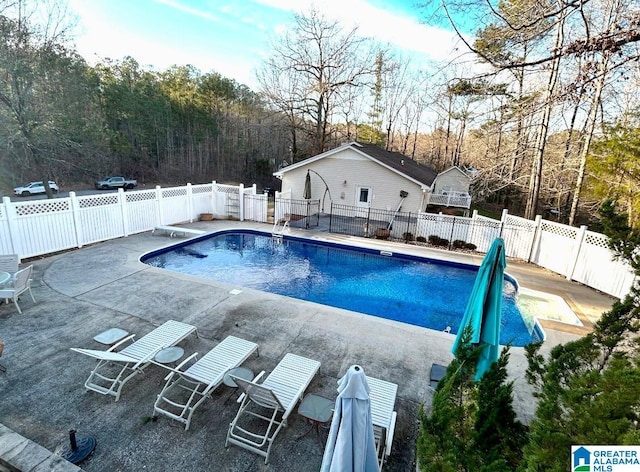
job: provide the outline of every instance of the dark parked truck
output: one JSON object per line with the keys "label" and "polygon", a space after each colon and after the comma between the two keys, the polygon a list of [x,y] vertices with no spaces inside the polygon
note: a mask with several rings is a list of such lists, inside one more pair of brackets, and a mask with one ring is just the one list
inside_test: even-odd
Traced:
{"label": "dark parked truck", "polygon": [[123,177],[115,176],[113,177],[109,177],[95,182],[95,188],[101,190],[112,189],[116,188],[131,189],[135,188],[138,184],[136,179],[126,179]]}

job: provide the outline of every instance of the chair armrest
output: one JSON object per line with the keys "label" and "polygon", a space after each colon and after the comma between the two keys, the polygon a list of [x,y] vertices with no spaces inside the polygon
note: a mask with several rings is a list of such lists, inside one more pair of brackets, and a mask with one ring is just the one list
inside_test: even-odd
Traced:
{"label": "chair armrest", "polygon": [[[169,368],[170,372],[164,379],[164,380],[168,380],[176,373],[180,374],[181,373],[182,373],[181,369],[184,365],[190,361],[195,358],[197,359],[198,353],[196,352],[191,355],[182,361],[179,365],[174,368]],[[162,366],[166,368],[168,367],[164,366]]]}
{"label": "chair armrest", "polygon": [[263,370],[257,375],[256,375],[252,381],[253,383],[257,383],[264,375],[267,372]]}
{"label": "chair armrest", "polygon": [[135,336],[135,334],[132,334],[128,336],[119,341],[110,347],[107,351],[115,351],[116,348],[120,346],[124,343],[128,341],[132,341]]}

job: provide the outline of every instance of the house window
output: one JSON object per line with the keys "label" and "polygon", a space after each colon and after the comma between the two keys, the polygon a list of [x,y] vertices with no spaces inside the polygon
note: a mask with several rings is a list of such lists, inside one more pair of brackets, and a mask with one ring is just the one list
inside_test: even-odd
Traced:
{"label": "house window", "polygon": [[369,193],[370,189],[368,188],[362,188],[361,186],[359,193],[359,203],[365,203],[365,204],[369,202]]}

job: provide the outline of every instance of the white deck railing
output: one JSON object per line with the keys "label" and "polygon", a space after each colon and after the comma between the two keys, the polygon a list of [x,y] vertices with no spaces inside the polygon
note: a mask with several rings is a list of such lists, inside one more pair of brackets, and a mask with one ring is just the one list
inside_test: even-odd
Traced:
{"label": "white deck railing", "polygon": [[[69,197],[15,202],[4,196],[0,209],[0,254],[17,254],[23,259],[75,248],[98,242],[153,230],[155,227],[196,221],[201,213],[213,213],[215,218],[246,220],[267,223],[267,197],[257,194],[255,184],[251,187],[222,185],[214,183],[131,191],[83,196],[70,192]],[[537,218],[533,221],[510,215],[505,209],[500,220],[483,217],[475,213],[469,218],[439,214],[423,213],[417,215],[417,236],[437,235],[450,241],[458,239],[474,244],[479,252],[486,252],[495,237],[502,237],[505,241],[507,256],[521,259],[545,268],[613,296],[622,298],[629,292],[635,280],[634,273],[626,262],[613,260],[613,255],[607,245],[607,236],[587,230],[586,226],[577,228]],[[276,196],[282,198],[291,197],[285,193]]]}
{"label": "white deck railing", "polygon": [[429,194],[429,205],[445,206],[450,207],[457,207],[469,209],[471,205],[471,197],[467,192],[448,191],[444,191],[439,194]]}

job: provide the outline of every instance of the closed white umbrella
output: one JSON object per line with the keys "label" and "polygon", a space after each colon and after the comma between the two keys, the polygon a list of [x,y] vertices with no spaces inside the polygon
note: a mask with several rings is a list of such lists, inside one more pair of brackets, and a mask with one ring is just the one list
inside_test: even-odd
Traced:
{"label": "closed white umbrella", "polygon": [[360,366],[355,365],[350,367],[345,375],[338,382],[338,395],[320,472],[379,472],[378,460],[375,445],[370,403],[369,388],[364,371]]}

